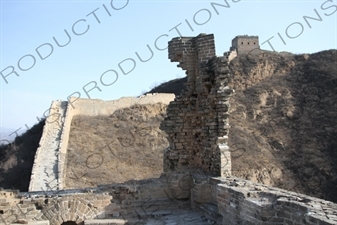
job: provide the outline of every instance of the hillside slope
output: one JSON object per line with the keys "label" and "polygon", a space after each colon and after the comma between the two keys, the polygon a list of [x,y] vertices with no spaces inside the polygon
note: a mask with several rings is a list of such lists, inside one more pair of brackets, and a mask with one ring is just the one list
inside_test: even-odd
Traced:
{"label": "hillside slope", "polygon": [[36,151],[39,146],[39,142],[41,138],[45,120],[41,120],[40,122],[32,127],[23,134],[19,136],[10,144],[5,144],[4,145],[5,141],[2,142],[0,146],[0,187],[7,188],[17,189],[21,191],[28,191],[29,183],[35,155]]}
{"label": "hillside slope", "polygon": [[[330,200],[337,202],[337,197],[334,193],[337,189],[337,64],[337,50],[331,50],[312,54],[296,55],[289,53],[278,53],[262,51],[254,56],[240,56],[231,61],[230,66],[233,75],[230,86],[237,92],[231,100],[229,145],[232,152],[233,175],[266,184]],[[184,78],[164,83],[149,93],[161,90],[165,92],[176,91],[174,86],[180,86],[187,80]]]}

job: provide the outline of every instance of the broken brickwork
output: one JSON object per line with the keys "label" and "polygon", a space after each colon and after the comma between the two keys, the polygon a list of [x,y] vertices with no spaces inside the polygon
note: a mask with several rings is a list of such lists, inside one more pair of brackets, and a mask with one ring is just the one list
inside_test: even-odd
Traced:
{"label": "broken brickwork", "polygon": [[229,99],[234,91],[227,87],[230,76],[228,65],[228,58],[224,57],[215,57],[215,51],[214,38],[213,34],[207,35],[201,34],[196,37],[180,37],[172,39],[169,43],[169,59],[174,62],[179,62],[179,67],[186,71],[187,79],[186,89],[170,103],[167,109],[167,117],[161,125],[161,129],[167,133],[170,147],[165,150],[164,157],[164,172],[173,171],[177,172],[200,169],[207,174],[215,176],[227,176],[231,175],[231,165],[229,148],[227,144],[229,127],[228,122]]}
{"label": "broken brickwork", "polygon": [[169,176],[162,176],[161,178],[136,181],[131,181],[127,183],[119,184],[102,185],[95,188],[86,188],[69,190],[49,191],[42,191],[22,193],[16,190],[8,190],[0,188],[0,225],[6,225],[24,223],[30,225],[62,225],[68,221],[81,225],[88,225],[131,224],[135,225],[145,224],[144,220],[154,217],[166,215],[175,210],[185,210],[190,208],[190,203],[189,198],[190,194],[189,183],[189,174],[172,174]]}

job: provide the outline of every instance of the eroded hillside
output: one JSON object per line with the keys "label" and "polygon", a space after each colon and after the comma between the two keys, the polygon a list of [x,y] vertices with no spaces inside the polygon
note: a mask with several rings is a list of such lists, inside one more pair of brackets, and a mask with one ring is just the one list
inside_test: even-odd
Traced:
{"label": "eroded hillside", "polygon": [[232,86],[236,91],[236,95],[231,101],[231,112],[229,144],[233,152],[233,173],[238,176],[294,191],[301,192],[313,196],[337,201],[335,193],[337,189],[337,89],[337,51],[332,50],[309,55],[298,55],[264,52],[254,56],[236,58],[231,63],[230,67],[233,72]]}

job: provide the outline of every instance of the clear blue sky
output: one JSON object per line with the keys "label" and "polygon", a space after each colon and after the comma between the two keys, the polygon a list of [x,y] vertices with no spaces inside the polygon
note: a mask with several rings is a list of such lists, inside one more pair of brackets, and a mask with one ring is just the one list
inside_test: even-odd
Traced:
{"label": "clear blue sky", "polygon": [[[235,35],[258,35],[261,44],[274,36],[271,42],[275,51],[287,51],[295,53],[311,53],[329,49],[337,49],[337,1],[290,1],[286,0],[274,1],[251,1],[245,0],[237,1],[227,0],[228,7],[213,4],[213,9],[211,2],[226,5],[226,1],[139,1],[132,0],[106,1],[30,1],[0,0],[0,71],[5,76],[8,83],[0,75],[0,127],[26,130],[25,123],[30,127],[37,122],[36,117],[41,117],[50,106],[51,102],[58,99],[66,100],[69,95],[79,92],[83,98],[88,98],[82,87],[88,84],[86,90],[93,88],[95,81],[101,90],[94,89],[87,93],[93,99],[113,100],[125,96],[136,96],[149,89],[154,84],[184,76],[184,72],[168,59],[167,50],[159,50],[166,47],[168,41],[179,35],[175,26],[183,36],[196,36],[200,33],[213,33],[215,37],[217,56],[228,50]],[[134,52],[138,52],[143,59],[148,59],[151,54],[146,45],[152,49],[153,57],[146,62],[141,62]],[[54,42],[53,37],[63,46],[69,41],[64,29],[69,33],[71,40],[67,46],[60,47]],[[261,49],[272,50],[268,43],[261,45]],[[124,75],[119,65],[127,72],[134,68],[130,73]],[[283,37],[286,45],[279,39],[278,32]],[[19,75],[11,74],[13,67]],[[315,18],[306,21],[304,16]],[[155,40],[159,37],[157,44],[158,49],[155,46]],[[194,30],[188,27],[186,19]]]}

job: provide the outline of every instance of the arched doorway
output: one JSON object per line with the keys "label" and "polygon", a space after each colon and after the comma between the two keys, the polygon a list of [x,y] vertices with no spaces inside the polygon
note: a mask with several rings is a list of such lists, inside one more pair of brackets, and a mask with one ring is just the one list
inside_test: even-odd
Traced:
{"label": "arched doorway", "polygon": [[77,225],[76,222],[70,221],[65,221],[67,222],[64,222],[60,225]]}
{"label": "arched doorway", "polygon": [[[80,201],[82,199],[75,199],[69,200],[69,197],[65,197],[63,198],[53,202],[55,204],[49,204],[47,208],[43,210],[43,216],[47,218],[50,222],[51,224],[58,225],[83,225],[85,219],[92,219],[98,216],[98,212],[92,207],[90,207],[86,204]],[[61,216],[60,220],[58,220],[54,219],[55,215],[57,215]],[[88,213],[85,215],[80,211],[78,210],[82,208],[83,210],[81,211],[85,211]],[[57,209],[57,212],[55,212],[55,209]]]}

